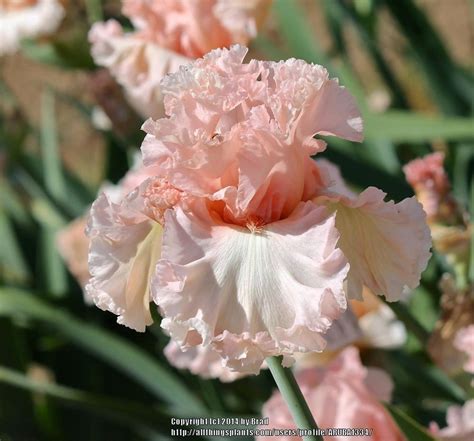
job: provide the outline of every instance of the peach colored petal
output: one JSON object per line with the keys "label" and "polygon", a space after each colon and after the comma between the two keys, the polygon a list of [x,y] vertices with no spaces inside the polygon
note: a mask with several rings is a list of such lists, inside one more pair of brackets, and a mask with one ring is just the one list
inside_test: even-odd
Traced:
{"label": "peach colored petal", "polygon": [[134,213],[120,213],[118,207],[114,207],[104,195],[97,199],[92,208],[91,212],[94,222],[90,227],[91,245],[89,257],[89,265],[92,277],[86,288],[87,294],[99,308],[109,311],[119,316],[117,322],[138,331],[144,332],[146,326],[151,324],[152,320],[149,310],[149,295],[148,280],[154,264],[158,258],[160,250],[159,236],[161,232],[161,227],[157,222],[154,227],[152,221],[144,216],[139,216],[135,219],[126,219]]}
{"label": "peach colored petal", "polygon": [[92,277],[86,287],[87,296],[100,308],[118,315],[118,322],[138,331],[144,331],[146,326],[152,323],[149,307],[150,297],[149,289],[150,281],[161,252],[162,227],[160,222],[167,207],[176,201],[174,192],[167,201],[170,192],[167,186],[152,179],[146,181],[133,191],[118,204],[112,203],[105,193],[102,193],[92,206],[88,228],[88,233],[91,242],[89,256],[89,268]]}
{"label": "peach colored petal", "polygon": [[377,368],[373,367],[369,367],[367,370],[367,374],[364,382],[367,388],[378,400],[387,402],[391,401],[392,394],[394,387],[394,385],[390,377],[384,370]]}
{"label": "peach colored petal", "polygon": [[149,117],[158,118],[164,115],[163,103],[159,86],[160,82],[166,74],[176,71],[180,65],[189,63],[189,59],[145,40],[131,33],[125,35],[119,23],[113,20],[94,24],[89,33],[89,39],[92,45],[91,52],[96,64],[108,68],[119,84],[123,86],[131,105],[145,118]]}
{"label": "peach colored petal", "polygon": [[[339,86],[337,79],[329,79],[329,74],[324,67],[307,63],[302,60],[291,59],[278,62],[264,62],[268,69],[269,97],[268,103],[281,130],[293,135],[300,143],[313,146],[315,142],[311,139],[315,134],[332,135],[355,141],[361,141],[363,128],[361,115],[353,96],[343,87]],[[321,147],[316,147],[316,151],[321,150]]]}
{"label": "peach colored petal", "polygon": [[455,338],[453,342],[454,347],[467,355],[467,360],[464,365],[464,370],[469,373],[474,373],[474,324],[473,324],[460,329],[456,334]]}
{"label": "peach colored petal", "polygon": [[355,201],[341,199],[336,208],[336,225],[341,235],[340,246],[352,266],[348,276],[348,297],[353,298],[361,298],[362,286],[366,285],[371,291],[379,295],[384,295],[388,301],[397,301],[403,296],[405,287],[413,289],[418,286],[421,274],[425,268],[430,257],[431,240],[429,230],[426,224],[424,211],[415,198],[406,199],[396,205],[393,201],[384,202],[386,193],[371,186],[359,195]]}
{"label": "peach colored petal", "polygon": [[474,437],[474,400],[468,400],[462,407],[457,405],[449,407],[447,413],[447,427],[440,429],[436,423],[432,423],[430,426],[430,430],[432,434],[442,441],[471,441]]}
{"label": "peach colored petal", "polygon": [[288,144],[280,132],[276,134],[269,115],[263,105],[252,109],[246,122],[241,124],[242,130],[236,131],[239,136],[237,143],[239,147],[237,173],[239,184],[235,187],[225,187],[225,193],[215,193],[214,197],[218,199],[223,198],[226,203],[229,217],[236,224],[246,220],[250,213],[255,218],[265,223],[277,220],[289,216],[298,204],[308,198],[319,184],[320,179],[317,168],[314,162],[303,150]]}
{"label": "peach colored petal", "polygon": [[[357,440],[361,441],[369,439],[376,441],[399,441],[406,440],[383,406],[378,401],[378,397],[372,392],[379,387],[383,394],[383,398],[389,398],[392,387],[392,383],[388,375],[379,370],[366,369],[361,363],[357,349],[352,346],[345,350],[325,368],[312,368],[297,373],[296,378],[319,427],[323,429],[332,428],[369,428],[374,430],[372,436],[325,436],[324,440],[346,441]],[[260,426],[261,430],[265,428],[293,429],[295,426],[287,407],[278,390],[264,406],[262,411],[263,417],[269,417],[269,426]],[[278,436],[282,440],[299,440],[303,438],[296,436]],[[256,440],[263,441],[276,438],[261,436]]]}
{"label": "peach colored petal", "polygon": [[123,13],[129,17],[134,25],[139,31],[140,36],[162,47],[188,57],[195,58],[200,57],[211,50],[220,47],[225,47],[235,43],[245,44],[256,35],[258,21],[264,17],[269,0],[248,0],[244,1],[234,0],[124,0]]}
{"label": "peach colored petal", "polygon": [[334,228],[334,218],[328,215],[326,208],[307,203],[301,205],[289,218],[252,230],[226,223],[202,204],[187,213],[178,207],[166,213],[162,253],[153,283],[153,297],[165,316],[161,324],[183,348],[200,344],[211,345],[220,353],[228,367],[242,372],[257,373],[266,356],[281,354],[286,356],[289,364],[292,352],[321,351],[325,344],[322,336],[346,307],[342,284],[348,268],[342,255],[336,247],[337,234]]}
{"label": "peach colored petal", "polygon": [[230,45],[232,41],[230,35],[214,14],[212,10],[215,4],[215,0],[163,0],[159,1],[141,0],[129,0],[124,3],[124,14],[128,15],[143,37],[165,48],[192,58],[196,58],[217,47]]}
{"label": "peach colored petal", "polygon": [[341,174],[339,167],[329,161],[325,159],[317,159],[316,162],[323,182],[322,184],[325,188],[325,192],[334,193],[346,197],[350,199],[357,199],[357,194],[348,187],[344,179]]}
{"label": "peach colored petal", "polygon": [[236,46],[229,50],[215,50],[186,68],[182,67],[176,74],[168,76],[162,83],[166,110],[170,118],[146,122],[142,128],[148,133],[142,146],[145,165],[160,165],[167,173],[167,178],[176,186],[199,196],[209,195],[237,181],[237,167],[236,156],[241,142],[238,124],[246,120],[246,115],[242,114],[242,107],[246,99],[263,89],[263,85],[256,81],[261,72],[258,63],[254,61],[248,64],[241,64],[248,49]]}
{"label": "peach colored petal", "polygon": [[56,239],[58,250],[65,261],[70,271],[78,281],[80,285],[84,287],[88,281],[90,277],[87,260],[89,247],[89,240],[85,232],[87,221],[86,216],[84,216],[74,220],[61,230],[59,232]]}
{"label": "peach colored petal", "polygon": [[205,347],[201,345],[189,348],[185,351],[182,351],[177,343],[171,340],[164,349],[164,353],[170,364],[180,369],[187,369],[194,374],[202,377],[206,379],[211,378],[217,378],[223,382],[232,382],[243,376],[243,374],[231,371],[223,365],[223,361],[219,354],[213,350],[211,346]]}
{"label": "peach colored petal", "polygon": [[356,317],[348,304],[347,310],[337,320],[333,321],[330,329],[325,335],[325,339],[327,343],[325,350],[321,353],[312,352],[308,353],[295,354],[295,369],[300,370],[308,368],[327,364],[336,357],[339,351],[344,348],[361,340],[363,336]]}
{"label": "peach colored petal", "polygon": [[440,152],[435,152],[424,157],[413,160],[403,167],[406,178],[415,191],[419,200],[422,204],[424,209],[429,217],[435,216],[438,214],[441,202],[448,192],[450,188],[450,184],[443,165],[444,159],[444,154]]}
{"label": "peach colored petal", "polygon": [[215,48],[227,47],[234,43],[246,44],[252,38],[256,36],[257,25],[266,14],[270,0],[249,0],[244,2],[239,0],[123,0],[123,13],[128,16],[136,28],[136,32],[124,33],[119,23],[113,20],[94,24],[89,34],[89,39],[92,45],[92,54],[96,64],[109,68],[117,80],[125,89],[131,103],[142,116],[157,118],[163,116],[163,103],[159,84],[166,74],[176,71],[180,65],[186,64],[196,57],[200,57]]}
{"label": "peach colored petal", "polygon": [[[142,146],[145,164],[162,166],[164,176],[175,186],[194,195],[224,201],[230,221],[241,223],[250,215],[265,223],[288,216],[300,201],[309,199],[321,183],[317,168],[309,156],[324,149],[325,143],[312,139],[315,134],[331,134],[355,140],[361,140],[362,121],[351,96],[333,80],[329,79],[327,71],[323,68],[296,59],[278,63],[252,61],[243,64],[247,49],[237,45],[228,50],[215,50],[196,62],[167,77],[162,84],[168,118],[157,121],[147,121],[143,128],[148,134]],[[326,113],[329,109],[331,118]]]}
{"label": "peach colored petal", "polygon": [[443,193],[450,189],[450,185],[443,165],[444,161],[444,154],[440,152],[436,152],[411,161],[403,168],[407,180],[414,188],[419,185],[434,187],[438,192]]}
{"label": "peach colored petal", "polygon": [[143,182],[150,178],[158,177],[160,171],[158,167],[144,167],[141,160],[141,156],[137,154],[134,158],[133,165],[132,167],[118,183],[116,187],[120,194],[120,199],[121,199],[136,188],[140,186]]}
{"label": "peach colored petal", "polygon": [[331,174],[332,169],[325,167],[324,163],[319,165],[326,170],[321,174],[327,181],[318,191],[319,195],[314,200],[328,204],[336,213],[336,225],[341,235],[339,245],[348,259],[351,266],[347,282],[347,294],[349,298],[362,300],[362,290],[364,285],[377,295],[384,295],[388,301],[397,301],[405,294],[407,288],[413,289],[418,286],[422,271],[425,269],[430,256],[431,240],[430,232],[425,220],[426,216],[421,206],[414,197],[406,199],[396,204],[392,201],[384,202],[386,193],[374,187],[370,187],[356,197],[352,196],[345,191],[338,193],[342,187],[338,176]]}

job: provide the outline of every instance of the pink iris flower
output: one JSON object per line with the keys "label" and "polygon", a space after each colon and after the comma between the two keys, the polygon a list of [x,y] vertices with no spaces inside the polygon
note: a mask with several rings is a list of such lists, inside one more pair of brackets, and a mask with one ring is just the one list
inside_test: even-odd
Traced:
{"label": "pink iris flower", "polygon": [[124,88],[130,102],[138,113],[146,117],[160,118],[165,114],[159,84],[166,74],[176,72],[181,65],[186,64],[215,48],[227,47],[235,43],[246,44],[257,35],[257,27],[263,20],[272,0],[123,0],[123,14],[129,17],[135,28],[135,32],[125,32],[120,24],[114,20],[95,23],[89,34],[89,39],[92,45],[91,52],[96,64],[106,67]]}
{"label": "pink iris flower", "polygon": [[322,351],[326,345],[324,335],[347,308],[347,297],[361,299],[363,286],[391,301],[399,300],[406,288],[415,289],[428,260],[431,242],[424,211],[414,197],[398,203],[384,201],[385,193],[373,186],[356,195],[346,187],[335,165],[313,160],[327,145],[314,135],[331,135],[355,141],[362,140],[362,119],[352,96],[323,67],[292,59],[284,62],[244,61],[247,49],[239,45],[213,52],[163,79],[162,86],[167,117],[156,121],[150,119],[143,125],[147,134],[142,146],[144,164],[156,173],[116,205],[104,194],[93,204],[89,226],[91,245],[89,262],[92,278],[86,289],[98,305],[119,315],[119,322],[142,332],[151,321],[148,302],[155,301],[163,318],[161,325],[182,350],[201,345],[216,350],[226,367],[241,373],[257,373],[266,357],[283,354],[285,366],[292,364],[294,352]]}
{"label": "pink iris flower", "polygon": [[[356,428],[367,429],[369,433],[351,434],[338,434],[323,438],[332,441],[361,441],[365,440],[380,441],[405,441],[404,437],[384,407],[378,400],[390,401],[393,385],[389,376],[382,370],[375,368],[366,368],[361,363],[357,349],[353,347],[349,347],[340,353],[338,357],[323,368],[309,368],[297,373],[296,380],[320,429],[341,428]],[[259,426],[259,430],[272,429],[283,430],[296,429],[288,408],[279,391],[276,391],[270,399],[264,404],[262,412],[264,418],[269,418],[269,425]],[[257,441],[268,441],[276,438],[285,441],[302,440],[301,436],[287,435],[281,436],[256,436]]]}

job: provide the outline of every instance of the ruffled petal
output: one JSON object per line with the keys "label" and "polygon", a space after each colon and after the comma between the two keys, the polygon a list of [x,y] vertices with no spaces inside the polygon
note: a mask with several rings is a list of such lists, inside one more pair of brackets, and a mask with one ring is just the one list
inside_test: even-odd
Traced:
{"label": "ruffled petal", "polygon": [[224,223],[203,204],[188,213],[178,207],[166,214],[162,258],[158,263],[152,289],[155,302],[160,306],[164,317],[162,325],[182,347],[211,344],[223,357],[227,366],[243,372],[257,373],[266,356],[285,354],[289,364],[292,352],[321,351],[325,344],[322,335],[347,306],[342,284],[348,270],[348,266],[341,252],[336,247],[338,236],[334,226],[334,219],[324,207],[317,207],[310,202],[301,204],[289,218],[253,230]]}
{"label": "ruffled petal", "polygon": [[291,136],[298,142],[312,149],[313,154],[323,149],[321,144],[316,144],[312,138],[316,134],[336,136],[354,141],[361,141],[363,126],[361,115],[354,98],[344,87],[339,86],[337,79],[330,79],[327,70],[322,66],[307,63],[301,60],[290,59],[279,63],[269,62],[264,63],[268,69],[268,103],[281,130]]}
{"label": "ruffled petal", "polygon": [[86,287],[87,296],[100,308],[118,315],[117,322],[143,333],[146,326],[152,323],[149,307],[150,297],[149,286],[151,277],[160,254],[162,229],[161,225],[146,214],[146,205],[144,200],[143,189],[139,188],[128,195],[121,204],[113,204],[103,192],[92,205],[88,228],[88,233],[91,242],[89,254],[89,270],[92,277]]}
{"label": "ruffled petal", "polygon": [[253,218],[265,223],[271,222],[288,217],[299,203],[306,200],[314,194],[314,189],[321,185],[321,180],[315,163],[304,150],[288,144],[283,134],[275,127],[275,123],[271,119],[267,109],[263,106],[253,107],[249,113],[247,121],[241,125],[241,130],[237,131],[238,139],[235,143],[239,146],[237,171],[238,183],[236,187],[226,187],[223,193],[218,192],[214,194],[214,198],[224,200],[232,221],[238,223],[247,218],[250,212]]}
{"label": "ruffled petal", "polygon": [[325,204],[336,213],[336,226],[341,235],[339,245],[351,265],[347,282],[347,293],[349,298],[362,300],[362,290],[364,285],[377,295],[384,295],[388,301],[396,301],[402,298],[407,288],[414,289],[419,285],[421,274],[425,268],[430,257],[431,239],[430,231],[426,223],[426,215],[422,207],[413,196],[396,204],[392,201],[384,202],[386,193],[374,187],[370,187],[357,196],[353,196],[345,190],[338,175],[334,174],[334,170],[323,163],[319,165],[325,171],[321,174],[327,181],[318,191],[318,196],[313,200]]}
{"label": "ruffled petal", "polygon": [[91,52],[96,64],[108,68],[119,84],[123,86],[131,105],[144,117],[161,118],[164,114],[163,98],[160,89],[160,83],[164,76],[175,71],[182,65],[188,63],[190,59],[163,48],[132,33],[124,33],[119,23],[113,20],[103,23],[99,22],[94,24],[89,34],[89,39],[92,45]]}
{"label": "ruffled petal", "polygon": [[440,429],[436,423],[431,423],[430,430],[440,441],[471,441],[474,436],[474,400],[469,400],[462,406],[453,405],[448,408],[446,417],[447,423],[447,427]]}
{"label": "ruffled petal", "polygon": [[192,58],[200,57],[211,50],[220,47],[227,47],[234,43],[246,44],[250,39],[256,36],[257,25],[266,15],[270,0],[163,0],[157,1],[135,0],[124,0],[123,5],[123,13],[128,16],[134,25],[140,32],[140,36],[168,49]]}
{"label": "ruffled petal", "polygon": [[341,174],[339,167],[329,161],[325,159],[317,159],[316,162],[321,178],[321,182],[320,187],[323,188],[325,193],[340,195],[346,197],[350,199],[357,199],[357,194],[348,187],[344,179]]}
{"label": "ruffled petal", "polygon": [[388,301],[397,301],[403,296],[405,287],[413,289],[419,285],[421,274],[425,268],[430,257],[431,240],[430,232],[425,220],[426,216],[421,206],[414,197],[404,200],[397,204],[392,201],[384,202],[386,193],[371,186],[359,195],[357,199],[353,201],[343,198],[336,204],[336,225],[341,235],[340,246],[352,266],[348,276],[348,297],[353,298],[361,298],[362,289],[364,284],[374,293],[385,296]]}
{"label": "ruffled petal", "polygon": [[205,347],[201,345],[187,349],[186,351],[182,351],[177,343],[171,340],[163,351],[170,364],[180,369],[187,369],[194,374],[202,377],[206,379],[211,378],[216,378],[223,382],[231,382],[243,376],[240,373],[232,371],[223,365],[223,361],[219,354],[210,346]]}
{"label": "ruffled petal", "polygon": [[[323,67],[311,65],[301,60],[291,60],[279,63],[253,61],[242,63],[248,49],[237,45],[230,49],[213,51],[191,65],[182,68],[175,74],[168,76],[162,84],[168,118],[157,121],[147,121],[142,128],[148,133],[142,148],[145,164],[155,164],[161,167],[166,178],[175,186],[196,196],[225,201],[229,221],[240,224],[250,215],[265,223],[289,216],[299,202],[308,200],[321,184],[317,169],[310,156],[325,148],[324,141],[312,139],[315,134],[330,134],[356,140],[361,140],[362,125],[359,111],[350,95],[333,80],[329,80],[328,73]],[[333,118],[328,118],[325,112],[329,109]]]}
{"label": "ruffled petal", "polygon": [[418,199],[422,205],[429,218],[433,218],[440,214],[440,208],[441,204],[448,194],[450,187],[449,180],[443,165],[444,159],[444,154],[440,152],[435,152],[422,158],[418,158],[410,162],[403,167],[406,179],[415,191]]}

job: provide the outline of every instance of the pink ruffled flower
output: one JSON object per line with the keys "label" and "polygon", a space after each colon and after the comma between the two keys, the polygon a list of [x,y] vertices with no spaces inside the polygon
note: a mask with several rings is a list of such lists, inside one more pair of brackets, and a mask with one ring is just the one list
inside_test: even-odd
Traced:
{"label": "pink ruffled flower", "polygon": [[92,45],[91,53],[96,64],[108,68],[117,81],[123,86],[129,102],[138,113],[145,117],[152,117],[157,118],[163,116],[163,104],[159,83],[166,74],[176,71],[180,65],[186,64],[191,60],[139,37],[131,33],[124,33],[119,23],[114,20],[110,20],[104,23],[100,22],[93,25],[89,33],[89,39]]}
{"label": "pink ruffled flower", "polygon": [[468,359],[464,365],[464,370],[469,373],[474,373],[474,324],[473,324],[459,330],[456,335],[453,344],[455,348],[467,355]]}
{"label": "pink ruffled flower", "polygon": [[227,47],[234,43],[247,44],[250,39],[255,37],[257,32],[257,25],[256,18],[272,2],[268,0],[162,0],[123,0],[123,14],[129,17],[138,31],[138,36],[169,50],[190,58],[197,58],[218,47]]}
{"label": "pink ruffled flower", "polygon": [[430,426],[430,432],[435,436],[442,441],[472,441],[474,438],[474,400],[469,400],[462,406],[452,406],[448,408],[446,419],[447,421],[447,427],[440,429],[437,423],[432,422]]}
{"label": "pink ruffled flower", "polygon": [[351,95],[334,80],[330,80],[325,69],[297,60],[241,63],[247,50],[235,46],[231,50],[215,51],[162,82],[168,119],[146,122],[144,128],[148,134],[142,146],[145,163],[161,167],[163,176],[171,183],[199,200],[186,210],[178,206],[166,216],[162,255],[153,285],[154,298],[164,315],[162,326],[184,347],[203,343],[213,345],[232,369],[256,373],[266,356],[284,354],[289,364],[293,352],[321,351],[325,344],[321,336],[347,306],[342,283],[351,264],[348,280],[348,296],[359,298],[363,284],[392,301],[399,299],[405,286],[415,287],[429,256],[430,239],[421,207],[413,197],[398,204],[384,202],[384,193],[372,187],[357,197],[341,187],[334,169],[314,162],[310,156],[325,149],[323,141],[312,139],[315,134],[329,134],[360,141],[362,126],[360,116]]}
{"label": "pink ruffled flower", "polygon": [[[142,146],[145,165],[155,167],[160,178],[182,193],[164,214],[164,230],[161,242],[155,245],[162,248],[151,284],[153,298],[163,316],[162,326],[183,349],[199,345],[210,346],[223,358],[226,367],[245,373],[257,373],[266,357],[283,354],[285,365],[291,364],[293,352],[323,351],[326,343],[323,336],[348,306],[343,284],[346,279],[349,297],[361,298],[362,284],[391,301],[398,300],[406,287],[415,288],[429,257],[430,239],[422,208],[413,197],[398,204],[383,201],[385,194],[373,187],[358,195],[346,190],[336,168],[316,163],[311,156],[325,149],[325,143],[312,137],[317,134],[337,136],[356,141],[362,139],[362,120],[353,98],[323,67],[292,59],[285,62],[243,61],[247,49],[236,45],[229,50],[217,50],[162,80],[167,118],[156,121],[149,120],[143,125],[147,135]],[[134,215],[142,213],[148,203],[139,188],[136,199],[124,202],[121,208],[107,208],[106,224],[113,234],[120,232],[120,240],[110,240],[114,245],[127,240],[128,261],[142,239],[134,239],[131,227],[142,223]],[[110,261],[118,268],[114,251],[108,248],[100,253],[103,265]],[[100,200],[92,219],[103,217]],[[120,270],[123,288],[130,273]],[[142,286],[136,285],[138,297],[143,298]],[[120,221],[122,209],[128,222]]]}
{"label": "pink ruffled flower", "polygon": [[164,115],[162,99],[159,83],[166,74],[177,71],[180,66],[185,64],[215,48],[229,46],[234,43],[246,44],[250,39],[256,36],[257,25],[264,15],[271,1],[265,0],[123,0],[123,13],[130,18],[136,29],[136,32],[124,33],[120,24],[114,20],[94,24],[89,34],[89,39],[92,45],[91,53],[97,64],[108,68],[125,90],[132,106],[144,117],[160,118]]}
{"label": "pink ruffled flower", "polygon": [[[393,387],[390,377],[382,370],[375,368],[365,368],[361,363],[357,349],[353,347],[348,347],[334,360],[327,367],[307,369],[296,374],[296,378],[301,390],[318,425],[321,429],[334,428],[368,428],[373,431],[371,436],[328,436],[323,439],[334,441],[361,441],[369,439],[373,441],[401,441],[405,439],[396,425],[379,400],[389,401]],[[263,417],[269,418],[269,424],[258,429],[296,429],[295,425],[287,406],[278,390],[263,407],[262,411]],[[279,436],[278,439],[286,441],[303,439],[297,436]],[[274,440],[275,436],[257,436],[257,440],[261,441]]]}
{"label": "pink ruffled flower", "polygon": [[425,211],[430,218],[437,216],[439,212],[441,203],[446,196],[450,189],[450,184],[443,165],[444,161],[444,154],[440,152],[436,152],[410,162],[403,168],[407,181],[414,189]]}
{"label": "pink ruffled flower", "polygon": [[223,382],[232,382],[242,377],[242,373],[234,372],[224,366],[222,359],[219,354],[210,347],[198,346],[190,348],[186,351],[182,351],[177,343],[171,340],[164,349],[164,353],[170,364],[180,369],[187,369],[192,373],[200,376],[206,379],[212,378],[216,378]]}

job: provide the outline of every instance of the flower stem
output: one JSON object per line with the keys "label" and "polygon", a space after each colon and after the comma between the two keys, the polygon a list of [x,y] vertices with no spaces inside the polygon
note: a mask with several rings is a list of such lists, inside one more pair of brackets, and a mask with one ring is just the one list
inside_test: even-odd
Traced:
{"label": "flower stem", "polygon": [[[310,429],[314,434],[318,427],[296,381],[290,369],[282,367],[282,357],[269,357],[266,360],[270,370],[279,389],[285,401],[296,424],[299,429]],[[301,436],[306,441],[323,441],[323,436],[316,434]]]}

